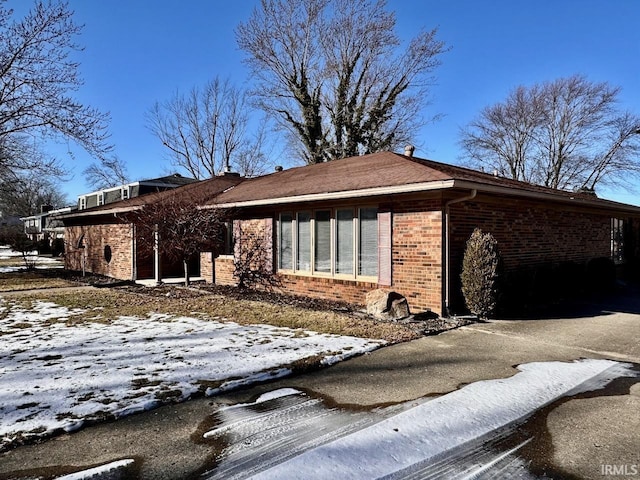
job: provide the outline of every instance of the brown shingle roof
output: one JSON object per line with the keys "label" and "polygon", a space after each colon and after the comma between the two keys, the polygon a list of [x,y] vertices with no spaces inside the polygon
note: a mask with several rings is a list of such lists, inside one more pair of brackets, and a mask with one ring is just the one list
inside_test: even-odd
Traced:
{"label": "brown shingle roof", "polygon": [[425,184],[433,184],[442,188],[457,186],[463,188],[492,188],[507,189],[513,194],[541,194],[556,197],[560,200],[595,202],[603,206],[623,205],[572,192],[561,191],[497,176],[465,168],[390,152],[381,152],[373,154],[336,160],[326,163],[294,168],[247,180],[220,195],[210,202],[210,205],[241,204],[249,202],[266,202],[277,199],[281,202],[289,197],[293,201],[298,197],[330,194],[388,187],[427,188]]}

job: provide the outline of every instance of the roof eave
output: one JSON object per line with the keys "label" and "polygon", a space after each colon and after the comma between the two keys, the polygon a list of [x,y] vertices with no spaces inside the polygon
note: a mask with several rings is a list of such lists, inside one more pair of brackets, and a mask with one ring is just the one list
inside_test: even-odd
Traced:
{"label": "roof eave", "polygon": [[91,217],[95,216],[116,214],[121,213],[125,213],[140,210],[145,206],[141,205],[134,205],[136,206],[119,207],[110,209],[92,210],[85,210],[68,214],[65,214],[55,217],[63,220],[67,219],[85,217]]}
{"label": "roof eave", "polygon": [[598,198],[587,198],[583,196],[571,196],[563,195],[553,192],[539,192],[502,186],[488,184],[464,180],[455,180],[455,188],[476,189],[484,193],[488,193],[523,197],[538,200],[552,200],[558,202],[580,206],[609,209],[619,211],[623,211],[635,214],[640,214],[640,207],[620,203]]}
{"label": "roof eave", "polygon": [[445,180],[441,181],[426,182],[393,186],[377,187],[336,192],[330,192],[263,199],[205,205],[201,208],[207,209],[212,208],[232,208],[255,207],[317,201],[326,201],[398,194],[437,190],[451,188],[455,186],[455,180]]}

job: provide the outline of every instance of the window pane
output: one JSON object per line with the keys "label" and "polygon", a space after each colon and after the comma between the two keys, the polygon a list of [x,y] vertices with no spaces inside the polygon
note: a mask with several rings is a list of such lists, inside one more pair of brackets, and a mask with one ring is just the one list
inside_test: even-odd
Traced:
{"label": "window pane", "polygon": [[353,220],[354,216],[353,209],[338,210],[336,214],[337,219],[336,224],[337,231],[336,266],[336,273],[343,274],[349,274],[353,275],[353,253],[354,249]]}
{"label": "window pane", "polygon": [[611,250],[612,258],[615,263],[619,264],[624,262],[625,255],[624,248],[624,222],[622,219],[612,218],[611,239]]}
{"label": "window pane", "polygon": [[310,225],[311,216],[309,212],[300,212],[297,216],[297,262],[296,266],[297,270],[309,271],[311,266],[311,234]]}
{"label": "window pane", "polygon": [[315,213],[314,266],[314,270],[318,272],[331,273],[331,211],[318,211]]}
{"label": "window pane", "polygon": [[359,250],[358,275],[367,276],[376,276],[378,264],[378,237],[377,208],[364,208],[359,210]]}
{"label": "window pane", "polygon": [[292,247],[292,215],[289,213],[285,213],[280,215],[279,242],[279,269],[291,270],[293,268]]}

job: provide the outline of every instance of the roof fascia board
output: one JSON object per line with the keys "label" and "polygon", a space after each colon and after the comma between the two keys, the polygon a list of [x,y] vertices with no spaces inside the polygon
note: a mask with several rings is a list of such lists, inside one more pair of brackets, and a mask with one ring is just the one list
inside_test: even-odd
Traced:
{"label": "roof fascia board", "polygon": [[427,182],[394,186],[381,187],[335,192],[331,192],[316,194],[309,194],[247,201],[223,203],[223,204],[208,205],[201,207],[205,209],[210,208],[229,208],[252,207],[315,201],[324,201],[386,195],[419,192],[451,188],[455,186],[454,180]]}

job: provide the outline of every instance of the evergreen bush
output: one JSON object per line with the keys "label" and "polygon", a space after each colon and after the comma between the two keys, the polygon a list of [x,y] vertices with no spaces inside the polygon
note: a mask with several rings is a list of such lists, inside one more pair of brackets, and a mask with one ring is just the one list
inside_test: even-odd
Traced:
{"label": "evergreen bush", "polygon": [[500,256],[495,238],[489,233],[484,234],[481,229],[476,228],[467,242],[463,260],[463,264],[461,276],[462,290],[467,307],[471,312],[481,318],[487,318],[495,311],[498,293],[497,288],[498,270],[500,262]]}

